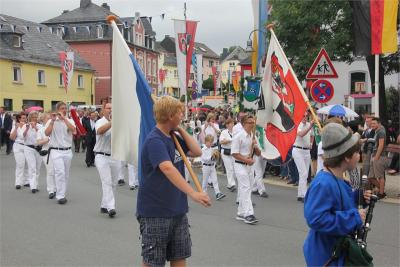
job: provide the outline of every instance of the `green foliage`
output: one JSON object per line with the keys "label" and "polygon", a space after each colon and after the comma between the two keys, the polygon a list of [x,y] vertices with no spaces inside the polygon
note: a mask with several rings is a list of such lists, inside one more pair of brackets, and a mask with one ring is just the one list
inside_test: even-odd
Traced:
{"label": "green foliage", "polygon": [[348,1],[335,1],[313,0],[309,1],[287,0],[270,0],[273,10],[268,23],[274,22],[275,26],[274,31],[299,79],[304,80],[307,72],[322,47],[326,49],[332,60],[351,62],[353,60],[352,53],[354,45],[353,41],[351,25],[352,24],[351,9]]}
{"label": "green foliage", "polygon": [[399,89],[397,89],[392,86],[386,89],[386,113],[391,115],[389,117],[397,126],[398,128],[398,123],[400,119],[399,116],[399,107],[400,105],[399,100],[400,98]]}
{"label": "green foliage", "polygon": [[209,78],[203,81],[203,83],[202,88],[205,89],[214,90],[214,82],[212,78],[210,76]]}

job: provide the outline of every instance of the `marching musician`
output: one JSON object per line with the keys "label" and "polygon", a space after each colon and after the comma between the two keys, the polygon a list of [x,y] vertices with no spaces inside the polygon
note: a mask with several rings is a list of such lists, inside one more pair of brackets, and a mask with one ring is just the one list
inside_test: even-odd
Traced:
{"label": "marching musician", "polygon": [[25,141],[23,133],[24,133],[26,126],[26,115],[23,111],[16,116],[16,120],[15,124],[12,129],[10,135],[10,139],[14,141],[13,149],[13,153],[15,158],[16,163],[15,178],[15,185],[16,189],[21,189],[22,185],[24,185],[27,179],[27,175],[24,174],[25,164],[26,160],[24,152]]}
{"label": "marching musician", "polygon": [[50,137],[48,156],[53,162],[56,186],[56,198],[59,204],[64,205],[67,201],[65,195],[67,190],[67,186],[69,177],[71,162],[73,155],[71,150],[73,139],[73,134],[76,134],[76,128],[74,120],[67,117],[67,105],[63,102],[58,102],[56,105],[57,112],[51,114],[51,119],[45,124],[45,134]]}
{"label": "marching musician", "polygon": [[[339,237],[348,235],[353,233],[362,226],[365,219],[366,209],[357,210],[357,206],[359,198],[359,190],[353,192],[350,185],[343,177],[344,172],[355,168],[360,158],[359,152],[360,148],[358,137],[351,134],[346,128],[339,124],[335,123],[330,123],[322,129],[322,137],[324,164],[324,169],[318,172],[311,184],[305,197],[304,214],[307,223],[310,229],[307,237],[304,243],[303,250],[306,262],[308,266],[322,266],[330,260],[334,245]],[[340,257],[339,259],[329,263],[333,266],[343,266],[344,257]],[[363,197],[368,203],[371,196],[371,191],[365,191]]]}
{"label": "marching musician", "polygon": [[219,139],[221,146],[221,155],[226,171],[227,179],[228,185],[227,183],[227,188],[233,193],[236,189],[235,176],[234,172],[233,159],[231,155],[231,148],[233,136],[233,129],[234,123],[233,119],[230,118],[226,120],[225,124],[227,128],[222,131],[220,136]]}
{"label": "marching musician", "polygon": [[244,130],[240,131],[237,135],[233,137],[231,152],[234,159],[234,168],[238,183],[238,190],[239,204],[236,219],[243,221],[247,224],[256,224],[258,221],[254,215],[254,211],[251,198],[252,186],[254,182],[254,170],[252,166],[255,162],[253,158],[253,153],[260,156],[261,152],[256,145],[257,142],[252,131],[255,126],[255,119],[253,115],[243,115],[241,122]]}
{"label": "marching musician", "polygon": [[196,157],[201,156],[201,150],[196,141],[179,125],[183,117],[184,108],[182,103],[170,96],[164,96],[155,102],[153,109],[157,125],[147,136],[142,148],[141,159],[142,175],[139,179],[139,188],[137,200],[137,218],[140,224],[141,244],[143,262],[142,266],[164,266],[167,260],[174,266],[186,266],[186,258],[191,257],[191,242],[188,219],[186,215],[188,211],[188,205],[187,196],[206,207],[211,205],[210,200],[206,192],[196,192],[184,179],[184,163],[181,156],[177,150],[171,135],[171,131],[177,131],[183,138],[178,138],[184,152],[191,156]]}
{"label": "marching musician", "polygon": [[208,183],[212,183],[215,192],[216,200],[220,200],[226,196],[226,195],[220,192],[218,182],[215,164],[219,156],[219,152],[211,147],[215,138],[211,135],[207,135],[205,138],[205,144],[202,150],[201,160],[202,162],[202,172],[203,176],[202,187],[203,191],[207,192]]}

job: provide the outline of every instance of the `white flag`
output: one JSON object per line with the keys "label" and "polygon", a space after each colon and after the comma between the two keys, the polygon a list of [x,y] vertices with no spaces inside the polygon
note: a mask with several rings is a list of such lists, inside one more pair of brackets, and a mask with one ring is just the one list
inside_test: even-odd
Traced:
{"label": "white flag", "polygon": [[174,20],[175,42],[176,50],[176,54],[178,73],[178,85],[180,89],[181,95],[186,94],[187,89],[186,78],[186,54],[187,52],[185,36],[186,36],[186,24],[184,20]]}

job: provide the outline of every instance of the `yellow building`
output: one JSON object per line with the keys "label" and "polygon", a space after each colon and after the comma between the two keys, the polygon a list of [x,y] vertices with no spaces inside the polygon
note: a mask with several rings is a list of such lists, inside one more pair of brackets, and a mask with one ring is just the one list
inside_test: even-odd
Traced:
{"label": "yellow building", "polygon": [[5,106],[7,110],[14,111],[22,111],[22,105],[31,106],[40,106],[47,110],[54,109],[55,104],[59,101],[70,102],[75,105],[80,104],[92,104],[94,99],[94,70],[75,53],[73,76],[66,93],[63,83],[61,69],[61,64],[58,56],[59,52],[69,50],[69,46],[54,33],[50,32],[49,28],[43,25],[0,14],[3,25],[0,32],[0,106]]}
{"label": "yellow building", "polygon": [[221,81],[226,84],[229,80],[229,82],[232,83],[232,72],[235,71],[241,71],[240,62],[248,57],[248,53],[242,48],[239,46],[237,46],[228,54],[222,59],[221,64]]}

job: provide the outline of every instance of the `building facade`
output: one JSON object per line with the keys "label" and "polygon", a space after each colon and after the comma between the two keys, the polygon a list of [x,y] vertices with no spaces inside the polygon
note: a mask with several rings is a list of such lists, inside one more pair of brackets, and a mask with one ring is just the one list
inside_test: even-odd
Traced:
{"label": "building facade", "polygon": [[65,89],[63,83],[59,53],[70,49],[67,43],[51,33],[49,28],[44,25],[1,14],[0,18],[2,26],[0,30],[0,103],[5,106],[7,110],[20,112],[22,105],[33,106],[40,106],[47,110],[52,110],[58,101],[70,102],[74,104],[92,104],[94,99],[94,91],[93,87],[94,79],[94,71],[91,66],[82,59],[79,55],[75,55],[74,62],[74,71],[73,76],[67,91]]}
{"label": "building facade", "polygon": [[[111,96],[112,72],[112,27],[106,23],[106,17],[109,15],[119,16],[111,12],[109,4],[103,3],[100,7],[89,0],[80,0],[80,7],[71,11],[65,10],[61,15],[43,22],[57,35],[64,40],[91,65],[96,70],[95,75],[95,86],[96,96],[95,103],[99,104],[104,100],[110,101]],[[117,25],[125,40],[140,66],[151,87],[156,90],[158,86],[158,54],[155,50],[155,34],[147,17],[141,17],[140,13],[136,12],[135,16],[122,18],[117,21]]]}
{"label": "building facade", "polygon": [[241,67],[240,62],[248,57],[248,54],[242,47],[238,46],[236,48],[232,50],[232,52],[222,59],[221,60],[221,81],[226,84],[227,82],[231,80],[232,73],[233,71],[237,71],[241,72]]}

